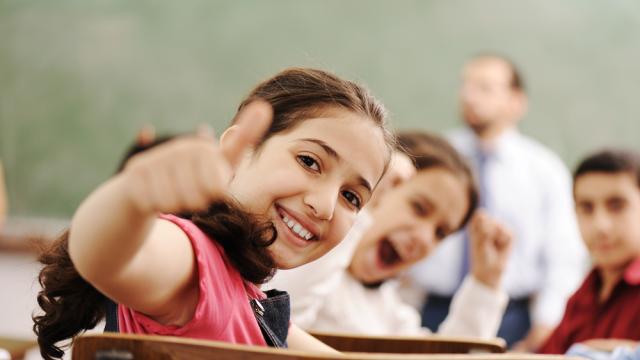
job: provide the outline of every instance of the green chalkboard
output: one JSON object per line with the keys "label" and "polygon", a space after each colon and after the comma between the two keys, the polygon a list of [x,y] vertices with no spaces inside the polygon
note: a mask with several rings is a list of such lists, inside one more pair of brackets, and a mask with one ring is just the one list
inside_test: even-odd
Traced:
{"label": "green chalkboard", "polygon": [[522,124],[523,131],[553,148],[571,167],[586,151],[605,145],[638,146],[640,119],[640,3],[636,0],[425,1],[325,0],[142,1],[0,0],[0,156],[6,168],[12,214],[68,217],[87,193],[110,175],[137,128],[149,122],[161,132],[189,131],[204,121],[222,131],[240,100],[258,81],[287,66],[319,66],[365,83],[388,105],[395,126],[442,131],[458,125],[456,98],[460,67],[468,56],[488,49],[510,55],[522,68],[531,94],[531,110]]}

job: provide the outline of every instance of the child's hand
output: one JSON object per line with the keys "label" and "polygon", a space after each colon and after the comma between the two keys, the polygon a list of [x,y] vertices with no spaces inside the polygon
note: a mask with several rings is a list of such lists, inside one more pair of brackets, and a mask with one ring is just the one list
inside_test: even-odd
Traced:
{"label": "child's hand", "polygon": [[271,124],[272,112],[270,105],[259,100],[248,105],[239,114],[236,122],[226,135],[223,149],[211,134],[201,134],[177,139],[135,156],[128,162],[121,176],[128,196],[134,206],[142,212],[151,214],[156,212],[171,213],[204,210],[214,201],[224,197],[235,168],[245,153],[259,142]]}
{"label": "child's hand", "polygon": [[476,279],[486,285],[492,288],[497,289],[500,285],[501,278],[506,265],[512,244],[512,236],[505,226],[491,217],[484,211],[478,210],[474,215],[469,226],[471,264],[471,272]]}

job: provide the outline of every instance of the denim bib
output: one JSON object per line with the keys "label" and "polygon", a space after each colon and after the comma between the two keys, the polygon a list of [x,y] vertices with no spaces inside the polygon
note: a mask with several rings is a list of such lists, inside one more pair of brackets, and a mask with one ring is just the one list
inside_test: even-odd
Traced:
{"label": "denim bib", "polygon": [[267,298],[261,300],[251,299],[250,303],[263,336],[268,346],[278,348],[284,348],[288,347],[286,339],[287,338],[290,320],[290,298],[287,292],[273,289],[265,292]]}

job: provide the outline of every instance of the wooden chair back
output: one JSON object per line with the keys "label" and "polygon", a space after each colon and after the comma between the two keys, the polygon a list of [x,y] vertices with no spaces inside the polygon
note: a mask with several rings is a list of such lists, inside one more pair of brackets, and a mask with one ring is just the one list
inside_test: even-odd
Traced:
{"label": "wooden chair back", "polygon": [[449,337],[436,335],[420,336],[367,336],[355,334],[319,332],[311,332],[312,335],[330,346],[340,351],[353,352],[388,353],[423,354],[435,354],[440,353],[457,354],[480,353],[504,353],[506,350],[506,345],[503,339],[498,338],[489,340],[484,340],[476,338],[460,337]]}

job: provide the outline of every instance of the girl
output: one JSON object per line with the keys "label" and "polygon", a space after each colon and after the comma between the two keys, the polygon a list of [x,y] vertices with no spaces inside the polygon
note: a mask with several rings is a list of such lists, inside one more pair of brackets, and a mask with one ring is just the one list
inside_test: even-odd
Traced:
{"label": "girl", "polygon": [[[38,300],[46,314],[34,320],[43,357],[48,359],[63,355],[55,343],[93,326],[103,313],[94,288],[117,303],[118,330],[122,332],[181,336],[259,345],[284,345],[282,326],[269,326],[268,322],[284,323],[284,335],[291,348],[327,350],[294,326],[288,327],[287,311],[263,312],[264,295],[256,286],[270,277],[276,268],[293,268],[318,258],[340,242],[384,173],[390,154],[392,140],[384,126],[385,112],[381,104],[362,87],[323,71],[310,69],[289,69],[258,85],[242,103],[232,126],[222,134],[219,146],[210,136],[187,137],[169,142],[132,158],[124,170],[94,191],[80,206],[72,220],[68,242],[68,250],[44,269],[43,290]],[[74,283],[62,292],[47,292],[47,282],[57,275],[52,269],[70,260],[77,271],[91,286]],[[75,289],[82,287],[92,300],[79,303]],[[195,212],[190,221],[168,214]],[[74,297],[79,308],[66,307]]]}
{"label": "girl", "polygon": [[[306,266],[277,274],[270,285],[284,288],[292,292],[294,316],[306,328],[318,331],[349,332],[383,335],[414,335],[426,332],[420,326],[420,316],[416,310],[402,301],[398,295],[398,283],[390,280],[416,262],[429,255],[445,236],[465,226],[476,208],[477,193],[470,171],[460,156],[444,139],[421,132],[408,132],[399,134],[400,151],[395,153],[390,168],[376,194],[377,201],[361,213],[358,223],[349,234],[348,239],[326,257]],[[465,280],[447,322],[440,329],[439,333],[494,338],[508,298],[500,289],[499,283],[510,245],[510,236],[503,227],[484,214],[477,214],[471,223],[472,245],[472,276]],[[304,278],[318,302],[309,299],[307,290],[295,286],[303,283]],[[388,190],[380,194],[383,183]],[[294,284],[290,289],[284,283]],[[319,280],[326,275],[328,280]]]}

